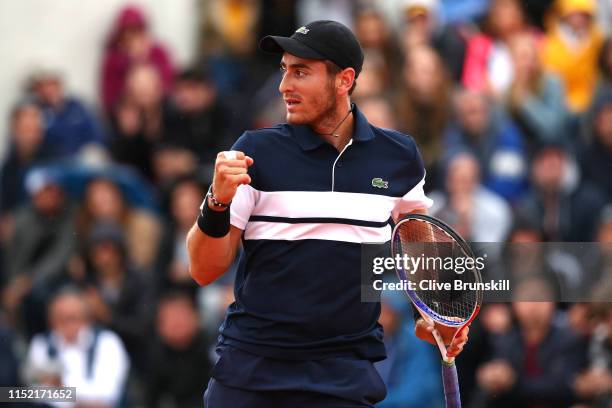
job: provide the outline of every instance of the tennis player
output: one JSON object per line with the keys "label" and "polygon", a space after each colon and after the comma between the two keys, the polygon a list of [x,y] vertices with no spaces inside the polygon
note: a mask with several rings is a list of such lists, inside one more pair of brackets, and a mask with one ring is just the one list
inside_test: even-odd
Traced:
{"label": "tennis player", "polygon": [[[370,124],[350,98],[363,64],[363,51],[353,33],[339,22],[316,21],[298,29],[291,37],[266,36],[259,45],[263,51],[282,54],[280,65],[283,75],[279,90],[285,103],[287,123],[244,133],[230,151],[217,154],[213,183],[201,207],[202,213],[187,237],[192,276],[201,286],[213,282],[228,269],[242,240],[244,253],[240,260],[235,285],[235,302],[230,305],[217,342],[219,357],[204,397],[207,408],[274,407],[369,407],[385,398],[386,389],[372,363],[386,358],[382,330],[378,322],[380,304],[360,302],[360,244],[389,241],[391,232],[390,219],[411,212],[424,212],[432,204],[423,191],[425,173],[419,152],[412,138],[393,130],[378,128]],[[433,343],[430,326],[421,319],[416,325],[418,337]],[[467,330],[450,344],[449,355],[458,355],[467,339]]]}

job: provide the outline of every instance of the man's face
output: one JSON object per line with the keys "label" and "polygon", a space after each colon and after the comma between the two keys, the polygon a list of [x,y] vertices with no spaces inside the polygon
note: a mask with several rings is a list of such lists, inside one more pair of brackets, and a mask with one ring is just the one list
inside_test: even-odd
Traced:
{"label": "man's face", "polygon": [[48,78],[43,78],[38,81],[35,86],[35,91],[40,99],[46,104],[53,106],[57,106],[62,102],[63,98],[63,89],[61,79],[53,77]]}
{"label": "man's face", "polygon": [[181,80],[174,85],[173,98],[175,103],[180,110],[184,112],[197,112],[208,108],[214,102],[215,92],[211,86],[205,83],[191,80]]}
{"label": "man's face", "polygon": [[549,148],[539,153],[532,163],[532,176],[534,184],[540,189],[548,193],[552,193],[556,192],[561,188],[566,168],[566,157],[562,150],[554,148]]}
{"label": "man's face", "polygon": [[82,299],[74,295],[66,295],[54,301],[50,308],[49,322],[52,330],[56,332],[65,342],[74,343],[77,339],[79,331],[88,324],[86,307]]}
{"label": "man's face", "polygon": [[20,151],[34,151],[38,145],[39,146],[43,139],[44,135],[44,130],[43,119],[40,110],[36,107],[32,105],[21,107],[20,109],[13,119],[12,126],[12,130],[14,141]]}
{"label": "man's face", "polygon": [[121,250],[118,244],[110,240],[103,240],[93,245],[90,251],[90,258],[94,268],[103,271],[109,268],[117,268],[122,262]]}
{"label": "man's face", "polygon": [[480,135],[485,132],[489,122],[489,113],[486,102],[483,95],[479,93],[470,91],[467,91],[461,94],[457,100],[456,108],[459,122],[466,132],[472,135]]}
{"label": "man's face", "polygon": [[287,111],[286,119],[288,123],[293,125],[312,124],[320,121],[334,112],[336,105],[335,84],[337,77],[328,72],[326,65],[323,61],[300,58],[284,52],[281,62],[281,69],[283,73],[283,78],[279,86],[279,90],[283,97]]}
{"label": "man's face", "polygon": [[34,206],[38,212],[44,215],[54,215],[60,212],[64,203],[64,195],[62,189],[56,184],[49,184],[38,191],[34,194],[32,200]]}
{"label": "man's face", "polygon": [[448,191],[452,195],[456,195],[471,194],[475,189],[479,181],[479,164],[473,157],[466,155],[460,155],[452,160],[448,170],[446,183]]}
{"label": "man's face", "polygon": [[192,305],[187,301],[183,299],[175,299],[163,303],[159,310],[157,317],[157,329],[164,342],[176,349],[182,349],[188,347],[197,333],[198,327],[198,321],[197,314]]}

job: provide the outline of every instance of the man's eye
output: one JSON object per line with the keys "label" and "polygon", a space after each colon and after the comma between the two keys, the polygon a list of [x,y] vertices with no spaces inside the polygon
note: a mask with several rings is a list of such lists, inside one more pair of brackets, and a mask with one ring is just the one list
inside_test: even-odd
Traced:
{"label": "man's eye", "polygon": [[303,71],[299,70],[296,71],[296,76],[301,77],[305,77],[306,75],[307,74]]}

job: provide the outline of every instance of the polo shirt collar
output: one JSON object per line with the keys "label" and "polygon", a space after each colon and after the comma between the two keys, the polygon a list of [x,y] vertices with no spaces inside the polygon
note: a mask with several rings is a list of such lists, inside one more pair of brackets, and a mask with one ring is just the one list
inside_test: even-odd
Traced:
{"label": "polo shirt collar", "polygon": [[[324,139],[313,131],[308,125],[295,125],[293,128],[296,139],[301,148],[306,151],[313,150],[327,142]],[[363,142],[371,140],[375,137],[368,120],[353,102],[354,131],[353,138],[354,141]]]}

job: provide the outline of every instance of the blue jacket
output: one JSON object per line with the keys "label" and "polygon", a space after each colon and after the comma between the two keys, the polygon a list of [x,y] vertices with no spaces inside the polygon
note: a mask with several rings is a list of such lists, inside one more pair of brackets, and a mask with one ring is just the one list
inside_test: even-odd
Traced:
{"label": "blue jacket", "polygon": [[44,148],[50,156],[61,158],[75,154],[85,145],[90,143],[105,144],[105,139],[101,127],[98,121],[88,109],[79,101],[73,98],[66,98],[63,103],[59,111],[47,105],[39,104],[43,114],[45,126]]}
{"label": "blue jacket", "polygon": [[444,149],[446,153],[446,164],[456,154],[462,152],[470,152],[478,158],[481,168],[483,185],[511,202],[515,201],[524,194],[528,186],[528,167],[527,156],[522,135],[517,127],[509,120],[502,117],[492,119],[486,132],[475,140],[468,135],[458,126],[448,129],[444,137]]}

